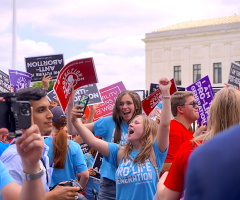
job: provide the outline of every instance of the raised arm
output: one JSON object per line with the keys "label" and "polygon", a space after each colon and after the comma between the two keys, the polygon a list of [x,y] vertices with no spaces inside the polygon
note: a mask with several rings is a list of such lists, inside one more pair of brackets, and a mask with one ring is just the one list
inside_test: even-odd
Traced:
{"label": "raised arm", "polygon": [[[67,107],[67,116],[66,114],[67,119],[67,123],[68,133],[71,135],[79,135],[78,131],[75,128],[71,122],[71,113],[74,106],[74,101],[75,93],[76,93],[72,88],[71,94]],[[84,125],[91,131],[92,133],[93,131],[94,124],[93,123],[89,123]]]}
{"label": "raised arm", "polygon": [[47,91],[49,87],[49,83],[52,79],[53,78],[49,75],[45,74],[42,79],[43,87],[43,89]]}
{"label": "raised arm", "polygon": [[34,199],[39,200],[45,199],[44,193],[44,189],[41,177],[43,174],[43,172],[41,173],[39,161],[41,158],[44,146],[44,144],[43,140],[40,135],[40,132],[37,126],[37,125],[34,124],[28,129],[24,131],[22,137],[17,139],[16,143],[18,152],[21,157],[23,169],[23,172],[30,174],[38,174],[38,178],[33,178],[33,180],[23,180],[22,190],[19,199],[26,200],[30,200]]}
{"label": "raised arm", "polygon": [[82,138],[85,143],[86,143],[97,151],[98,151],[103,155],[108,157],[109,155],[109,151],[107,142],[104,141],[95,137],[89,129],[79,120],[77,119],[83,115],[82,111],[77,109],[81,106],[79,104],[72,109],[71,117],[71,121],[78,133]]}
{"label": "raised arm", "polygon": [[170,128],[171,112],[170,93],[171,82],[167,79],[165,78],[161,78],[159,81],[159,87],[162,93],[162,107],[160,123],[158,129],[157,138],[157,143],[159,148],[161,152],[164,152],[168,146],[169,144],[169,132]]}

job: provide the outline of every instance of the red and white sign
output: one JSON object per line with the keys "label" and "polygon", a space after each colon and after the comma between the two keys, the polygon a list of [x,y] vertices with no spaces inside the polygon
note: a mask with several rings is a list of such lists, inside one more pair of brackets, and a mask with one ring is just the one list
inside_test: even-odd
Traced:
{"label": "red and white sign", "polygon": [[[157,89],[156,91],[152,93],[142,101],[142,105],[143,109],[147,116],[148,115],[149,115],[154,108],[162,99],[162,94],[160,89]],[[172,82],[170,90],[170,94],[172,94],[177,91],[177,89],[174,79],[169,80]]]}
{"label": "red and white sign", "polygon": [[82,86],[90,84],[97,83],[98,81],[93,60],[93,58],[83,58],[85,59],[81,59],[75,60],[65,65],[59,73],[56,82],[54,86],[54,89],[58,97],[58,98],[63,110],[65,111],[68,103],[71,91],[71,88],[74,87],[74,90]]}
{"label": "red and white sign", "polygon": [[126,89],[123,83],[121,82],[117,82],[119,83],[116,83],[107,87],[100,89],[99,89],[102,99],[103,103],[100,104],[96,110],[94,117],[94,121],[98,120],[99,118],[112,115],[113,108],[118,95],[123,91],[126,90]]}

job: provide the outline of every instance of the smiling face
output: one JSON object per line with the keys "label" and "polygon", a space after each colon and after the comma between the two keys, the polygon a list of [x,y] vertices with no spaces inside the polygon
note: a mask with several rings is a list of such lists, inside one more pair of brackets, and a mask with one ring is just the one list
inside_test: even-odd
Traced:
{"label": "smiling face", "polygon": [[50,104],[47,98],[48,97],[43,97],[39,100],[30,100],[33,110],[32,115],[33,113],[33,120],[35,124],[37,124],[41,133],[41,135],[46,135],[44,136],[50,135],[50,134],[52,130],[52,121],[53,115],[49,108],[50,106]]}
{"label": "smiling face", "polygon": [[182,108],[182,109],[184,113],[184,117],[190,121],[190,122],[194,122],[195,121],[199,118],[198,106],[197,104],[194,108],[192,105],[189,104],[193,104],[191,103],[196,102],[196,99],[192,96],[188,96],[190,97],[186,97],[186,101],[183,107]]}
{"label": "smiling face", "polygon": [[119,103],[119,106],[120,114],[124,122],[128,123],[128,122],[133,116],[135,111],[135,107],[131,96],[128,94],[124,94],[126,95],[123,95]]}
{"label": "smiling face", "polygon": [[128,132],[128,136],[127,140],[133,144],[135,146],[137,146],[141,144],[142,142],[142,138],[144,130],[143,119],[143,117],[141,116],[136,116],[131,122],[129,125]]}

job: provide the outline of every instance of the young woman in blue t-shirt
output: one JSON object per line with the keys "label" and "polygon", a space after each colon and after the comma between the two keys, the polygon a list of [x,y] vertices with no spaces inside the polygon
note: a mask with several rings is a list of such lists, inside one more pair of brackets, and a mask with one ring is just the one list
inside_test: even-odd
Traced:
{"label": "young woman in blue t-shirt", "polygon": [[[123,100],[114,106],[118,108],[120,113],[122,112],[122,117],[126,114],[130,123],[128,128],[127,141],[126,145],[119,145],[115,143],[103,141],[93,136],[87,128],[77,118],[82,116],[82,112],[78,110],[79,106],[76,106],[72,111],[72,122],[78,132],[86,143],[107,157],[107,160],[112,166],[117,168],[116,174],[116,180],[117,190],[116,198],[117,200],[128,199],[152,199],[156,191],[156,185],[158,181],[158,174],[160,171],[165,158],[169,141],[169,129],[171,116],[170,107],[170,90],[171,82],[165,78],[159,80],[159,88],[161,89],[163,97],[163,108],[161,114],[161,119],[159,125],[148,117],[143,115],[136,115],[133,119],[128,116],[133,111],[127,107],[128,101]],[[125,107],[127,108],[120,110],[121,106]]]}

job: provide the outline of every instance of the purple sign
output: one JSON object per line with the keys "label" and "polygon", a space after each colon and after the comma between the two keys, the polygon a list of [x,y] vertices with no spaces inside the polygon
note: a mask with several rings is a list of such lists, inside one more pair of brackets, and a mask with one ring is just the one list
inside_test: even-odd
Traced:
{"label": "purple sign", "polygon": [[211,83],[208,76],[206,76],[204,77],[193,84],[187,87],[186,90],[191,91],[195,94],[195,100],[199,102],[199,106],[198,111],[199,109],[199,115],[198,124],[204,123],[202,124],[206,125],[207,123],[207,122],[209,114],[209,108],[212,100],[214,96],[214,93],[212,88]]}
{"label": "purple sign", "polygon": [[16,70],[13,70],[9,69],[10,84],[11,82],[13,89],[14,87],[14,92],[18,91],[20,89],[30,87],[31,79],[32,78],[32,74],[29,73]]}

